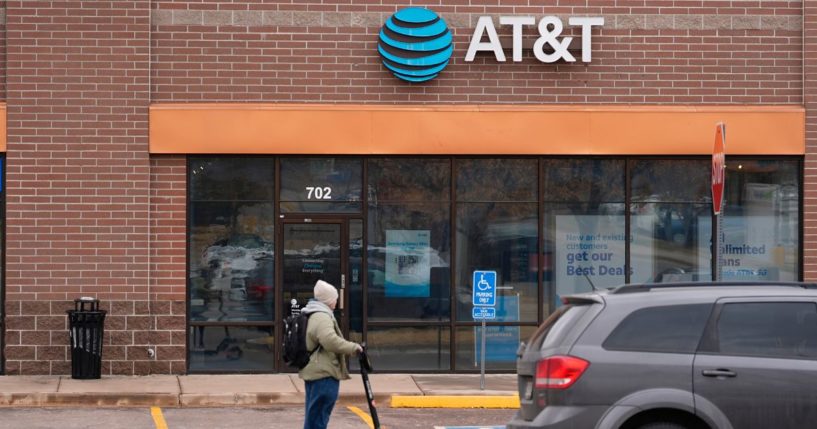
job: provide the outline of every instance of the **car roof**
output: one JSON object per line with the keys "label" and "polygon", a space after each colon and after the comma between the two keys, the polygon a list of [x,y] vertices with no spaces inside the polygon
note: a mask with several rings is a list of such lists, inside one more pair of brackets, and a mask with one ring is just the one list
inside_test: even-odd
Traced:
{"label": "car roof", "polygon": [[671,291],[695,289],[697,290],[712,289],[718,291],[725,290],[733,290],[737,288],[743,289],[769,292],[774,291],[788,290],[795,293],[810,290],[817,291],[817,284],[813,283],[799,282],[781,282],[759,281],[750,281],[736,282],[678,282],[656,283],[629,284],[620,286],[611,290],[611,294],[622,294],[652,291]]}
{"label": "car roof", "polygon": [[811,283],[793,282],[686,282],[684,283],[654,283],[632,284],[623,285],[618,287],[581,294],[564,296],[563,301],[568,302],[586,302],[591,301],[600,302],[604,301],[608,302],[620,300],[655,300],[657,294],[661,293],[661,302],[675,298],[681,301],[704,301],[717,299],[723,297],[797,296],[817,297],[817,284]]}

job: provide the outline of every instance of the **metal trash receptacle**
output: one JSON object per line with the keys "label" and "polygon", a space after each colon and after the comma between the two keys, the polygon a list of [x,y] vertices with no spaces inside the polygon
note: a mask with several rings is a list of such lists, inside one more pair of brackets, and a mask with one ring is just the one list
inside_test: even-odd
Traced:
{"label": "metal trash receptacle", "polygon": [[99,301],[94,298],[83,297],[74,300],[75,309],[67,311],[69,319],[69,338],[71,353],[72,379],[101,379],[101,371],[102,349],[104,322],[106,311],[99,309]]}

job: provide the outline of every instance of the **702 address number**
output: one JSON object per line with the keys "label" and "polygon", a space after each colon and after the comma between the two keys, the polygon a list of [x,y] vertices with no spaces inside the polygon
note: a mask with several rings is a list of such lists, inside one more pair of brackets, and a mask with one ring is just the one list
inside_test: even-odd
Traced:
{"label": "702 address number", "polygon": [[305,188],[308,192],[307,199],[331,200],[331,196],[332,190],[330,187],[315,187],[309,186]]}

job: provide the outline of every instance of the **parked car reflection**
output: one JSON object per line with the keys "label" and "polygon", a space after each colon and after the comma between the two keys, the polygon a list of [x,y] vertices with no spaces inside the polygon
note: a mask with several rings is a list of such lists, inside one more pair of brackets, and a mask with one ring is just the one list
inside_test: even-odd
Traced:
{"label": "parked car reflection", "polygon": [[218,240],[206,248],[202,253],[202,265],[215,270],[222,270],[229,267],[233,272],[249,271],[257,267],[259,259],[270,258],[274,255],[274,249],[273,244],[264,240],[256,234],[234,234],[226,238]]}
{"label": "parked car reflection", "polygon": [[254,234],[234,234],[215,242],[202,252],[201,267],[198,277],[192,277],[193,285],[191,289],[191,315],[196,320],[266,320],[271,317],[274,288],[274,251],[273,244]]}

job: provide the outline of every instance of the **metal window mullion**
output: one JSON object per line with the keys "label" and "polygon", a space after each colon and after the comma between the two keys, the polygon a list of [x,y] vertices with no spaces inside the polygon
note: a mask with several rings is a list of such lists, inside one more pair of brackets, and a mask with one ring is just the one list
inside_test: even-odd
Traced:
{"label": "metal window mullion", "polygon": [[362,322],[361,331],[362,341],[367,342],[368,336],[368,261],[368,218],[369,214],[368,187],[368,167],[370,159],[367,157],[362,160],[362,172],[363,178],[362,191],[362,228],[361,232],[362,236],[361,263],[361,290],[362,298]]}
{"label": "metal window mullion", "polygon": [[543,255],[544,249],[544,236],[545,232],[543,223],[545,214],[544,205],[544,160],[540,157],[538,160],[537,173],[538,171],[537,185],[538,189],[537,196],[538,202],[537,207],[538,217],[537,228],[538,232],[537,243],[537,252],[536,256],[537,260],[537,322],[542,323],[544,315],[543,302],[546,293],[548,294],[549,312],[553,302],[551,288],[546,292],[544,291],[544,259]]}
{"label": "metal window mullion", "polygon": [[624,166],[625,184],[625,258],[625,284],[629,284],[631,281],[631,273],[633,269],[631,261],[631,247],[633,240],[630,239],[631,235],[631,201],[632,197],[631,184],[631,173],[630,169],[631,161],[629,158],[625,158]]}
{"label": "metal window mullion", "polygon": [[456,233],[457,222],[456,215],[457,206],[456,203],[456,174],[455,170],[456,166],[454,157],[449,157],[449,207],[450,211],[449,216],[451,259],[449,266],[454,268],[450,270],[449,277],[450,310],[449,325],[450,334],[449,337],[449,371],[453,372],[456,371],[456,316],[457,290],[458,286],[456,282],[457,258]]}

